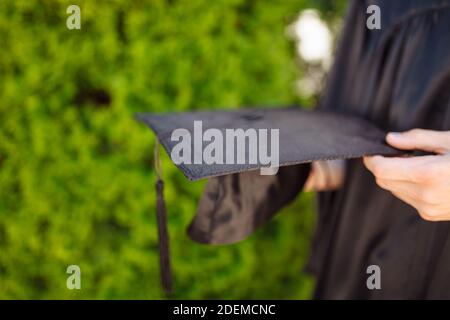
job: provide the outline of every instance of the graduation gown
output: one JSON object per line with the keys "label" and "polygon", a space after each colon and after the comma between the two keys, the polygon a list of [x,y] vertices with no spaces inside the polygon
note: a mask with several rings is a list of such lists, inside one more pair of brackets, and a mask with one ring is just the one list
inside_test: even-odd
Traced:
{"label": "graduation gown", "polygon": [[[450,130],[450,0],[374,0],[368,1],[356,0],[351,2],[338,52],[320,108],[346,114],[357,115],[375,124],[386,131],[402,131],[414,128],[422,128],[438,130]],[[373,177],[363,166],[361,159],[348,160],[344,186],[338,192],[327,192],[319,195],[319,220],[313,244],[312,254],[308,268],[317,276],[315,299],[450,299],[450,222],[430,222],[422,220],[415,209],[377,186]],[[366,27],[367,7],[373,3],[381,8],[381,30],[370,30]],[[381,290],[368,290],[366,281],[370,274],[366,272],[369,265],[379,265],[381,273]]]}
{"label": "graduation gown", "polygon": [[[315,299],[415,299],[450,298],[450,222],[428,222],[421,219],[415,209],[377,186],[373,177],[363,165],[360,157],[364,155],[399,153],[384,144],[385,132],[422,128],[438,130],[450,130],[450,0],[354,0],[350,4],[342,39],[318,111],[309,115],[300,110],[243,110],[228,112],[221,111],[158,115],[142,114],[137,116],[152,128],[169,154],[174,146],[170,136],[174,129],[192,126],[192,121],[201,119],[208,128],[280,128],[280,168],[277,176],[261,176],[252,165],[178,165],[189,179],[210,178],[206,186],[197,211],[188,231],[192,239],[204,243],[225,244],[242,240],[267,221],[300,193],[310,170],[308,162],[321,159],[339,158],[348,159],[344,186],[338,191],[318,194],[319,214],[310,260],[307,269],[317,277]],[[167,292],[171,290],[170,273],[161,180],[158,185],[158,216],[163,283]],[[369,5],[377,5],[381,11],[381,29],[370,30],[366,25]],[[380,268],[381,289],[370,290],[367,285],[368,268],[374,265]],[[365,125],[347,116],[365,120]]]}

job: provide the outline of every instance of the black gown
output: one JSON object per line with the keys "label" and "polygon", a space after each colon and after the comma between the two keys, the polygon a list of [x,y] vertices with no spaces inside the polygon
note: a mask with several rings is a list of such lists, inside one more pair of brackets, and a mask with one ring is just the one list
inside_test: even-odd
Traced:
{"label": "black gown", "polygon": [[[190,238],[203,243],[225,244],[242,240],[267,221],[300,192],[309,173],[309,164],[299,164],[306,160],[341,158],[349,159],[339,149],[343,146],[355,149],[349,154],[385,154],[384,133],[378,138],[363,139],[372,124],[385,131],[402,131],[414,128],[450,130],[450,0],[355,0],[351,2],[341,42],[330,77],[319,107],[324,111],[301,119],[302,114],[296,112],[299,122],[293,119],[294,110],[286,111],[268,110],[157,115],[144,114],[139,117],[153,129],[169,154],[171,148],[170,133],[175,128],[186,128],[198,117],[204,118],[206,127],[217,128],[281,126],[287,136],[280,142],[281,156],[294,161],[287,161],[276,176],[262,176],[244,165],[226,166],[219,175],[216,167],[204,164],[190,170],[184,164],[178,167],[191,178],[212,177],[206,186],[195,217],[189,228]],[[377,186],[372,175],[363,165],[361,159],[348,160],[344,186],[338,191],[319,194],[319,218],[308,268],[317,278],[315,299],[395,299],[450,298],[450,222],[429,222],[422,220],[415,209]],[[161,268],[166,291],[170,291],[170,271],[162,201],[162,182],[158,181],[158,203],[160,232]],[[343,116],[335,113],[347,115],[367,120],[367,129],[350,135],[350,126],[343,125],[322,128],[328,117],[340,122]],[[366,25],[369,5],[378,5],[381,11],[381,30],[369,30]],[[377,265],[381,272],[381,290],[367,288],[367,267]],[[303,132],[302,146],[296,146],[297,128],[305,125],[312,118],[312,131],[318,130],[322,132]],[[325,151],[316,147],[327,140]]]}
{"label": "black gown", "polygon": [[[386,131],[402,131],[414,128],[424,128],[438,130],[450,130],[450,0],[378,0],[368,1],[356,0],[351,2],[342,38],[336,58],[320,108],[347,114],[357,115],[370,121]],[[417,299],[450,298],[450,222],[429,222],[422,220],[415,209],[376,185],[374,178],[359,159],[348,161],[347,171],[343,188],[336,192],[327,192],[319,195],[319,216],[309,268],[317,277],[315,299]],[[381,30],[370,30],[366,27],[367,7],[373,3],[381,8]],[[369,265],[379,265],[381,272],[381,290],[369,290],[365,282],[369,276],[366,271]]]}

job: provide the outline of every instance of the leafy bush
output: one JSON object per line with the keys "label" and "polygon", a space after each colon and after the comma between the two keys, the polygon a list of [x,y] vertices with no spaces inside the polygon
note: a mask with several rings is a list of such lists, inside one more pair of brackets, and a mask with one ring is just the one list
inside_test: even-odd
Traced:
{"label": "leafy bush", "polygon": [[[292,89],[294,80],[300,75],[296,68],[294,46],[285,36],[285,28],[300,10],[314,3],[306,0],[276,1],[223,0],[77,1],[81,9],[82,30],[67,30],[66,25],[68,1],[9,0],[0,2],[0,235],[0,298],[38,299],[119,298],[153,299],[164,297],[160,288],[155,213],[154,173],[152,163],[153,137],[149,130],[134,120],[134,112],[187,111],[195,108],[232,107],[251,105],[286,105],[297,101]],[[185,230],[194,213],[204,182],[189,183],[165,156],[164,163],[172,258],[175,278],[176,298],[308,298],[313,282],[301,271],[308,253],[309,241],[314,218],[310,196],[303,196],[248,240],[236,245],[219,247],[199,245],[188,239]],[[81,290],[67,290],[66,285],[66,267],[72,264],[81,266]]]}

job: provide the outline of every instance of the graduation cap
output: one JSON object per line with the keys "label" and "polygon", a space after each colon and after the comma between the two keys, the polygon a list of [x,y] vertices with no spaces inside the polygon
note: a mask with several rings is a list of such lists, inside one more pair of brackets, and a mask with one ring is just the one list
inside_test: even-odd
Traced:
{"label": "graduation cap", "polygon": [[[257,228],[272,218],[281,208],[294,199],[302,189],[310,171],[310,162],[318,160],[347,159],[379,154],[386,155],[399,155],[400,151],[386,145],[384,132],[368,122],[355,117],[317,110],[307,111],[298,107],[276,109],[258,108],[224,111],[201,111],[185,113],[152,114],[148,113],[137,114],[137,118],[147,124],[154,132],[162,145],[173,161],[189,180],[209,179],[206,185],[195,216],[188,229],[189,236],[196,241],[208,244],[227,244],[243,240]],[[158,143],[155,158],[157,177],[157,213],[162,284],[166,292],[170,292],[172,288],[165,207],[163,199],[163,185],[158,157]]]}

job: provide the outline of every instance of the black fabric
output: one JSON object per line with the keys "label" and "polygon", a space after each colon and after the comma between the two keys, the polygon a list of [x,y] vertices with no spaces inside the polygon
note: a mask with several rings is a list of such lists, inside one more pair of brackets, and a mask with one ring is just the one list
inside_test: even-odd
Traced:
{"label": "black fabric", "polygon": [[[181,128],[188,129],[192,138],[194,134],[194,121],[203,121],[203,132],[209,128],[219,128],[225,138],[225,129],[279,129],[279,160],[280,166],[284,166],[310,162],[316,160],[357,158],[366,155],[382,154],[387,155],[399,154],[399,151],[387,146],[385,142],[385,133],[371,124],[356,117],[340,115],[332,112],[315,111],[311,112],[295,107],[289,108],[267,109],[244,109],[229,111],[207,111],[186,113],[156,114],[139,114],[137,117],[151,127],[169,155],[178,141],[171,141],[172,131]],[[246,171],[263,167],[261,163],[253,164],[179,164],[178,166],[190,181]],[[246,149],[246,160],[250,150]]]}
{"label": "black fabric", "polygon": [[[387,131],[400,131],[415,128],[426,128],[438,130],[450,130],[450,1],[414,0],[393,1],[389,0],[367,1],[352,1],[336,59],[320,109],[360,116]],[[348,161],[344,187],[336,192],[323,193],[319,197],[319,221],[316,232],[309,268],[318,278],[315,297],[319,299],[393,299],[450,298],[450,253],[449,222],[428,222],[421,219],[415,209],[377,186],[372,175],[367,171],[359,160]],[[382,15],[382,30],[370,30],[366,29],[367,6],[372,4],[379,5]],[[365,284],[369,275],[365,272],[370,265],[378,265],[381,270],[381,290],[369,290]]]}
{"label": "black fabric", "polygon": [[281,167],[277,174],[272,176],[260,175],[258,171],[251,171],[211,178],[207,184],[199,204],[197,213],[189,228],[188,233],[192,239],[202,243],[213,244],[222,244],[233,243],[244,239],[259,227],[269,220],[284,206],[293,200],[302,189],[310,171],[310,164],[302,164],[298,165]]}

